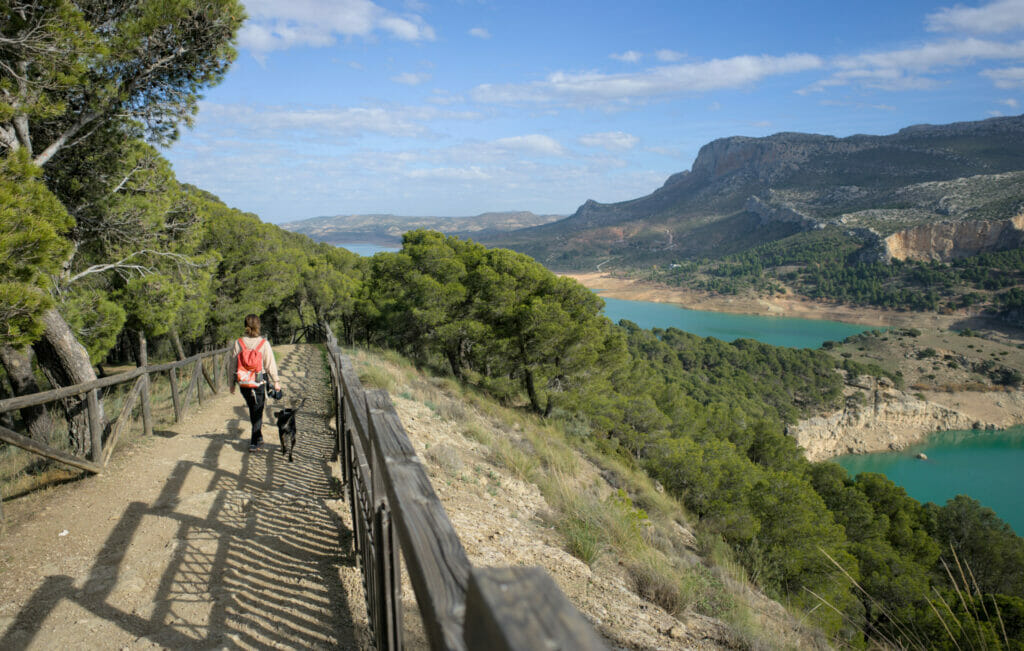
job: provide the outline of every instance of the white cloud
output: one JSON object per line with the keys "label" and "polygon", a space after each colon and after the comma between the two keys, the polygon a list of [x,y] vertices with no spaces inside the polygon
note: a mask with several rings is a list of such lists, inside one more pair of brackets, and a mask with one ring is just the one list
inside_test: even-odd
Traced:
{"label": "white cloud", "polygon": [[857,84],[865,87],[897,91],[908,90],[924,90],[940,86],[940,81],[927,76],[947,69],[962,67],[986,60],[1018,59],[1024,57],[1024,41],[1009,43],[970,38],[928,43],[913,48],[835,57],[829,64],[839,70],[834,74],[801,90],[800,94],[821,91],[829,87]]}
{"label": "white cloud", "polygon": [[683,53],[682,53],[668,49],[660,49],[655,53],[655,57],[660,61],[669,62],[669,63],[679,61],[687,56]]}
{"label": "white cloud", "polygon": [[1015,109],[1019,108],[1020,104],[1018,100],[1013,98],[1008,98],[999,101],[999,103],[1009,107]]}
{"label": "white cloud", "polygon": [[469,30],[468,34],[474,37],[482,39],[487,39],[491,38],[491,34],[489,32],[486,28],[478,27],[474,27]]}
{"label": "white cloud", "polygon": [[391,80],[397,83],[414,86],[429,80],[431,77],[431,73],[415,73],[405,72],[391,78]]}
{"label": "white cloud", "polygon": [[284,3],[277,0],[244,0],[249,18],[239,34],[239,45],[260,58],[270,52],[299,46],[322,47],[334,44],[338,37],[368,37],[377,32],[383,32],[401,40],[411,41],[434,40],[436,32],[417,14],[398,15],[368,0],[290,0]]}
{"label": "white cloud", "polygon": [[426,168],[409,170],[405,173],[409,178],[420,179],[450,180],[461,181],[476,181],[489,180],[491,176],[476,166],[472,166],[465,168],[447,167],[437,168]]}
{"label": "white cloud", "polygon": [[996,87],[1004,89],[1024,88],[1024,67],[1012,67],[1001,69],[991,69],[983,70],[981,74],[991,79]]}
{"label": "white cloud", "polygon": [[367,134],[380,134],[395,137],[421,137],[430,133],[428,123],[440,120],[477,120],[481,116],[477,113],[449,111],[434,107],[339,107],[294,109],[288,107],[215,104],[203,102],[199,118],[200,122],[215,122],[226,130],[238,129],[257,137],[293,135],[301,133],[318,137],[352,138]]}
{"label": "white cloud", "polygon": [[826,79],[819,81],[796,92],[800,94],[806,94],[810,92],[820,92],[830,87],[857,84],[869,88],[892,91],[925,90],[934,88],[940,84],[933,79],[916,75],[907,75],[901,70],[889,68],[890,69],[855,69],[841,71]]}
{"label": "white cloud", "polygon": [[379,23],[381,28],[390,33],[401,40],[410,41],[415,41],[426,40],[431,41],[435,39],[435,33],[432,27],[428,25],[418,16],[398,17],[400,16],[389,15],[380,19]]}
{"label": "white cloud", "polygon": [[650,68],[642,72],[618,74],[607,74],[596,72],[571,73],[557,72],[549,75],[547,79],[526,84],[480,85],[471,92],[475,100],[482,102],[509,103],[566,101],[570,103],[582,103],[596,101],[624,101],[678,93],[694,93],[718,89],[743,87],[770,76],[795,73],[822,67],[823,61],[817,56],[806,54],[792,54],[781,57],[767,56],[741,56],[698,63]]}
{"label": "white cloud", "polygon": [[597,147],[606,149],[610,151],[623,151],[631,149],[638,143],[638,139],[633,135],[619,131],[614,132],[606,132],[587,134],[580,137],[579,142],[584,145],[590,147]]}
{"label": "white cloud", "polygon": [[924,44],[920,47],[851,56],[838,57],[833,61],[837,67],[848,70],[864,68],[886,70],[904,70],[920,72],[928,72],[938,67],[949,66],[962,66],[981,60],[1017,59],[1024,56],[1024,40],[1013,43],[967,38],[949,40]]}
{"label": "white cloud", "polygon": [[622,53],[614,53],[609,55],[611,59],[629,63],[637,63],[643,58],[643,54],[637,51],[629,50]]}
{"label": "white cloud", "polygon": [[960,5],[950,8],[944,8],[926,17],[926,28],[931,31],[953,31],[973,33],[1003,33],[1024,28],[1024,0],[998,0],[979,7],[965,7]]}
{"label": "white cloud", "polygon": [[493,144],[503,149],[520,151],[542,155],[561,156],[565,154],[564,150],[560,143],[548,136],[537,134],[529,134],[531,135],[518,136],[503,138],[495,140]]}
{"label": "white cloud", "polygon": [[305,146],[306,140],[296,142],[291,132],[282,129],[277,139],[254,136],[245,124],[236,137],[227,135],[219,124],[212,129],[200,123],[197,131],[189,131],[170,153],[177,175],[184,181],[197,184],[221,197],[224,201],[277,223],[316,215],[386,213],[413,215],[472,215],[491,210],[531,210],[538,213],[572,213],[587,196],[603,202],[620,201],[648,194],[684,161],[672,159],[667,168],[652,169],[624,166],[618,159],[597,156],[552,158],[526,155],[490,141],[462,142],[448,147],[433,138],[419,146],[407,143],[399,151],[321,140],[316,147]]}

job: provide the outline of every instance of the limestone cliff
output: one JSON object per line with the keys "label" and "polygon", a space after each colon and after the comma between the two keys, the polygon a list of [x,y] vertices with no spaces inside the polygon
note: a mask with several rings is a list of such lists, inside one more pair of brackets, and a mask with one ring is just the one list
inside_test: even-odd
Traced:
{"label": "limestone cliff", "polygon": [[875,383],[871,378],[859,378],[853,382],[860,389],[867,389],[868,399],[860,404],[851,400],[844,409],[804,420],[788,429],[787,433],[795,438],[809,460],[819,461],[843,454],[857,454],[901,449],[925,439],[928,435],[937,431],[966,429],[995,428],[994,424],[978,421],[959,411],[925,400],[895,389],[885,380]]}
{"label": "limestone cliff", "polygon": [[898,260],[935,261],[945,262],[977,254],[1012,249],[1024,245],[1024,213],[1008,220],[939,222],[920,226],[895,233],[885,238],[886,253],[889,258]]}

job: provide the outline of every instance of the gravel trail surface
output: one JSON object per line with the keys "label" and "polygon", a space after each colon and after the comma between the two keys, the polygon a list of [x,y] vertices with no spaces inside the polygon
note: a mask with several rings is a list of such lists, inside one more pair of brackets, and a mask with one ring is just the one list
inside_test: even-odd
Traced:
{"label": "gravel trail surface", "polygon": [[[350,551],[350,533],[328,464],[332,453],[330,383],[320,348],[310,344],[275,348],[286,396],[280,403],[269,401],[265,415],[263,451],[249,453],[249,420],[241,395],[221,391],[177,424],[158,426],[153,438],[119,450],[105,473],[4,503],[8,523],[0,541],[0,649],[293,648],[366,648],[368,640],[362,580]],[[299,436],[292,464],[281,454],[272,412],[301,398],[307,399],[297,418]]]}

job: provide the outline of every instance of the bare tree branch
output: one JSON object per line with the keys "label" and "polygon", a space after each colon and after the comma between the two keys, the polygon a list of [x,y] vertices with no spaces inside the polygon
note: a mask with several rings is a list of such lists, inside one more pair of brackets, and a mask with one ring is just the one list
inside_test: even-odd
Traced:
{"label": "bare tree branch", "polygon": [[175,260],[179,265],[194,268],[201,268],[202,265],[197,264],[186,256],[176,253],[146,249],[131,254],[116,262],[105,264],[93,265],[73,276],[67,280],[67,285],[75,282],[86,276],[113,270],[125,272],[129,275],[136,273],[141,276],[151,275],[157,271],[153,267],[142,264],[129,264],[129,260],[145,255],[151,255]]}
{"label": "bare tree branch", "polygon": [[47,148],[32,160],[36,165],[41,167],[51,160],[66,143],[71,138],[83,128],[101,116],[99,112],[86,112],[53,141]]}

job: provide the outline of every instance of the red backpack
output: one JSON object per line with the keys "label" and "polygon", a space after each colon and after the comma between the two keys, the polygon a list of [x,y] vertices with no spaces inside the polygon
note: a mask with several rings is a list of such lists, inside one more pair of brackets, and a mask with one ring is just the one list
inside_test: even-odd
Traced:
{"label": "red backpack", "polygon": [[247,349],[242,338],[238,339],[241,350],[238,354],[237,363],[237,381],[240,387],[253,388],[260,386],[263,382],[262,374],[263,366],[262,355],[260,351],[266,340],[261,338],[258,344],[252,349]]}

